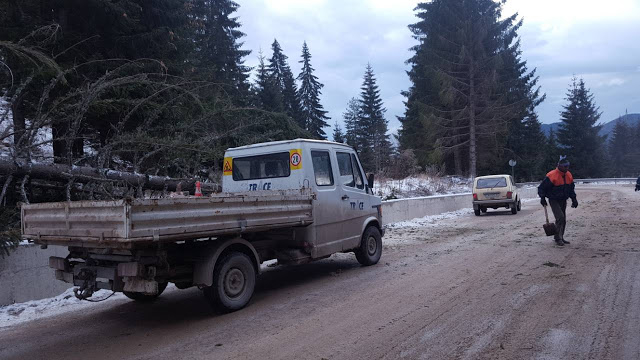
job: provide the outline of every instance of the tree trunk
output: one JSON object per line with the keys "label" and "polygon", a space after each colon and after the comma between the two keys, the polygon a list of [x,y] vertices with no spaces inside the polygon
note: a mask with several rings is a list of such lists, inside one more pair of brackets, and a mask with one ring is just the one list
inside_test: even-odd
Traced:
{"label": "tree trunk", "polygon": [[469,138],[469,152],[470,162],[469,175],[471,178],[475,178],[477,174],[477,157],[476,130],[475,107],[476,103],[475,94],[474,69],[474,63],[472,58],[469,67]]}
{"label": "tree trunk", "polygon": [[[170,191],[175,191],[179,183],[183,191],[190,191],[195,189],[195,179],[175,179],[166,177],[118,171],[109,169],[100,169],[88,167],[70,166],[63,164],[43,164],[39,163],[25,164],[17,164],[10,161],[0,160],[0,174],[9,174],[16,178],[28,175],[31,179],[50,180],[61,182],[68,182],[71,178],[74,182],[83,183],[88,183],[97,181],[114,182],[123,182],[130,186],[139,187],[146,189],[161,190],[166,189]],[[211,192],[215,192],[219,191],[219,185],[210,183],[202,183],[202,190]]]}
{"label": "tree trunk", "polygon": [[454,149],[453,154],[454,158],[455,174],[458,175],[463,175],[462,165],[461,148],[456,146]]}
{"label": "tree trunk", "polygon": [[67,136],[69,127],[67,122],[53,122],[52,125],[53,149],[55,163],[67,163],[69,156],[67,149],[65,137]]}

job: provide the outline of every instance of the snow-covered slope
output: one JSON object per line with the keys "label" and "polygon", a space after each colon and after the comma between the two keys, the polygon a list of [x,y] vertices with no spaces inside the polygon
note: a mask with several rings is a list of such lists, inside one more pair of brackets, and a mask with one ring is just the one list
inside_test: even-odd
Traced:
{"label": "snow-covered slope", "polygon": [[426,175],[418,175],[399,180],[384,178],[376,179],[374,186],[374,193],[385,200],[437,195],[465,193],[471,191],[471,179],[459,177],[434,177]]}

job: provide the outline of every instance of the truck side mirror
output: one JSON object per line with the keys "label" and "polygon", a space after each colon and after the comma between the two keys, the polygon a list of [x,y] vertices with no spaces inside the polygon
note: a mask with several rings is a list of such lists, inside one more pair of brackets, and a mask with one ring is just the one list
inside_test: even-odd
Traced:
{"label": "truck side mirror", "polygon": [[375,174],[371,173],[367,175],[368,187],[372,189],[373,189],[374,181],[374,175]]}

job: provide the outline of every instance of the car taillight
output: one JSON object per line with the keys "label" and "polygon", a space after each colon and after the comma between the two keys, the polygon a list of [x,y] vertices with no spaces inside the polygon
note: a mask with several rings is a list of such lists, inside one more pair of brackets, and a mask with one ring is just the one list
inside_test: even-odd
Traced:
{"label": "car taillight", "polygon": [[507,198],[510,199],[512,198],[513,193],[511,192],[507,192]]}
{"label": "car taillight", "polygon": [[477,201],[478,199],[478,197],[476,193],[473,193],[473,199]]}

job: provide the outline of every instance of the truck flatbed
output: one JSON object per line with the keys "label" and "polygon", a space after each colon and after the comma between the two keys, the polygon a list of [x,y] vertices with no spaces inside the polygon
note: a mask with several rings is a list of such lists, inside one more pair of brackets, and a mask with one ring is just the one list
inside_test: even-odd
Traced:
{"label": "truck flatbed", "polygon": [[22,238],[43,245],[58,245],[80,247],[129,249],[140,248],[165,242],[172,242],[262,231],[284,227],[307,226],[313,222],[312,203],[314,196],[309,189],[285,191],[263,191],[247,193],[227,193],[214,195],[210,197],[195,197],[152,199],[127,199],[111,201],[82,201],[47,203],[23,205],[21,210],[22,224]]}

